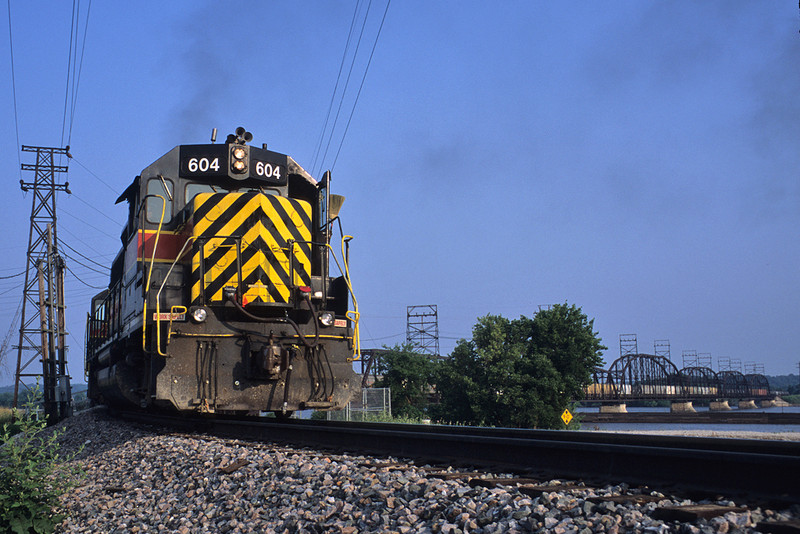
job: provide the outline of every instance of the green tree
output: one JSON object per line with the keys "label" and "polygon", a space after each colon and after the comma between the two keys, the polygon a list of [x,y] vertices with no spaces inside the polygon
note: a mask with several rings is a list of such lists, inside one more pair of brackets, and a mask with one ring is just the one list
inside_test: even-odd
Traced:
{"label": "green tree", "polygon": [[392,416],[416,418],[427,417],[426,410],[434,369],[434,364],[428,355],[414,353],[412,345],[397,345],[382,352],[377,368],[377,373],[381,378],[375,383],[376,387],[391,388]]}
{"label": "green tree", "polygon": [[437,418],[462,423],[533,428],[564,428],[559,416],[571,402],[582,397],[583,387],[591,381],[592,370],[602,364],[601,351],[605,349],[593,328],[593,323],[577,306],[565,304],[540,312],[533,318],[522,317],[516,320],[490,315],[480,318],[474,328],[472,339],[459,341],[450,358],[442,362],[437,370],[436,387],[442,402],[431,410]]}

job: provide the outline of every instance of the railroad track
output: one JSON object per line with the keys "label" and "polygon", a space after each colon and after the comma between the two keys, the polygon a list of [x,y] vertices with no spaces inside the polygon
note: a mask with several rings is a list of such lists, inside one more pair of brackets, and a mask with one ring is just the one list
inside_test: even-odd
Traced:
{"label": "railroad track", "polygon": [[800,502],[800,447],[792,442],[601,433],[395,424],[241,418],[232,419],[208,418],[200,420],[131,412],[119,414],[131,421],[248,440],[280,442],[343,451],[421,459],[425,461],[501,469],[537,477],[579,479],[594,484],[601,483],[643,485],[664,492],[715,494],[767,501]]}

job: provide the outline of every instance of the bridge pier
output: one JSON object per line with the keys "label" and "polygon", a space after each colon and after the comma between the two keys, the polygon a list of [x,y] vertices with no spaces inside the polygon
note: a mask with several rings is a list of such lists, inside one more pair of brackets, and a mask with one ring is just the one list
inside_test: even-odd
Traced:
{"label": "bridge pier", "polygon": [[692,401],[681,401],[679,402],[671,402],[670,409],[670,413],[693,413],[697,411],[694,409]]}
{"label": "bridge pier", "polygon": [[748,409],[756,409],[757,407],[754,400],[740,400],[738,404],[738,408],[741,410]]}
{"label": "bridge pier", "polygon": [[600,405],[600,413],[627,413],[627,408],[625,403],[618,403],[620,404],[604,405]]}
{"label": "bridge pier", "polygon": [[728,411],[732,409],[729,404],[728,399],[723,401],[714,401],[710,402],[709,407],[709,411]]}
{"label": "bridge pier", "polygon": [[776,406],[776,404],[774,400],[766,399],[768,400],[762,400],[760,403],[760,407],[763,408],[768,408]]}

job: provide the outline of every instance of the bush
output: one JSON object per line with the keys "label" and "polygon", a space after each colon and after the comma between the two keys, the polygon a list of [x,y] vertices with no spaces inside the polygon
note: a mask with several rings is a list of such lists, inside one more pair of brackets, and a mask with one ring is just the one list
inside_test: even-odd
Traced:
{"label": "bush", "polygon": [[76,484],[78,469],[66,465],[78,452],[62,457],[59,453],[58,439],[63,431],[44,432],[47,425],[46,418],[38,418],[35,403],[29,401],[24,412],[18,411],[14,414],[19,433],[12,437],[12,423],[5,423],[0,438],[0,531],[18,533],[50,533],[65,517],[59,504],[59,497]]}

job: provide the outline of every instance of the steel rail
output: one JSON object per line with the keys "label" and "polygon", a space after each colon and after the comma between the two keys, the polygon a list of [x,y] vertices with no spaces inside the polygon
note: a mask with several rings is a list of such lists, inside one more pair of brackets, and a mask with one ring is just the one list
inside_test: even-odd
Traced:
{"label": "steel rail", "polygon": [[508,470],[541,477],[579,479],[592,483],[643,485],[664,492],[694,492],[800,503],[800,447],[793,442],[618,434],[594,432],[551,431],[373,423],[362,424],[323,421],[281,420],[258,418],[223,419],[219,418],[190,419],[129,413],[120,414],[126,419],[240,439],[278,442],[376,455],[386,455]]}

